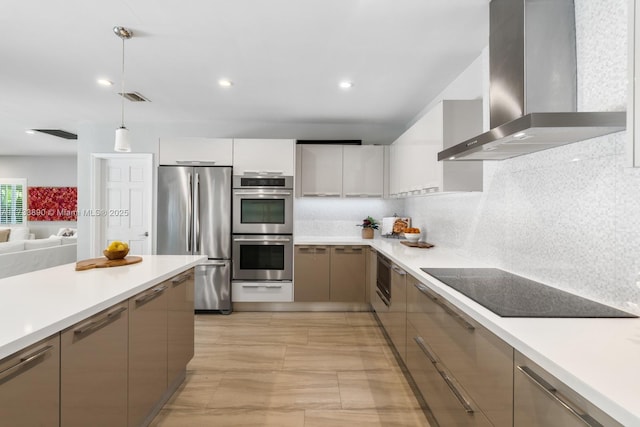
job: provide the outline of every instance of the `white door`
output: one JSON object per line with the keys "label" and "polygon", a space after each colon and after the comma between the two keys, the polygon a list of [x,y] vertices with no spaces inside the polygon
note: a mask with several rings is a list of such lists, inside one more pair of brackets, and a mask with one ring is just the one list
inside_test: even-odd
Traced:
{"label": "white door", "polygon": [[152,162],[148,159],[121,157],[102,159],[101,176],[102,183],[100,220],[101,226],[101,247],[105,248],[111,242],[115,240],[127,242],[130,248],[130,254],[141,255],[152,253],[152,242],[150,234],[152,229]]}

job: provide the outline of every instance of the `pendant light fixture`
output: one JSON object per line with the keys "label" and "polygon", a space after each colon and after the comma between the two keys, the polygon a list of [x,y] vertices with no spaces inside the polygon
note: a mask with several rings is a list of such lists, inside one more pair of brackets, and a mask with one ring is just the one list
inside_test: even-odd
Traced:
{"label": "pendant light fixture", "polygon": [[129,136],[129,132],[124,123],[124,109],[125,95],[124,81],[125,65],[125,40],[130,39],[133,35],[132,31],[123,27],[117,26],[113,28],[113,32],[122,40],[122,58],[121,95],[122,99],[121,118],[121,126],[115,131],[115,143],[114,150],[117,152],[131,152],[131,146]]}

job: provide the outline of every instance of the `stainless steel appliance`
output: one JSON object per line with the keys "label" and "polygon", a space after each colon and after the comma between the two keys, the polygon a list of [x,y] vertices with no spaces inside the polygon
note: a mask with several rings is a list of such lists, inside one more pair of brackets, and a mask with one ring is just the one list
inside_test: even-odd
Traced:
{"label": "stainless steel appliance", "polygon": [[291,281],[293,277],[293,239],[291,235],[237,235],[233,234],[233,280],[267,281]]}
{"label": "stainless steel appliance", "polygon": [[469,139],[438,153],[438,160],[500,160],[624,130],[626,126],[626,111],[604,112],[577,112],[576,26],[574,0],[543,1],[533,0],[492,0],[490,4],[490,36],[489,40],[490,90],[490,131]]}
{"label": "stainless steel appliance", "polygon": [[[386,257],[379,253],[378,252],[377,259],[376,295],[373,306],[376,312],[385,311],[391,306],[391,273],[392,265],[390,260]],[[384,305],[384,307],[380,305],[381,301]]]}
{"label": "stainless steel appliance", "polygon": [[231,167],[160,166],[158,170],[158,200],[157,219],[158,227],[157,254],[184,255],[197,254],[206,255],[209,260],[196,268],[195,289],[195,311],[219,311],[226,314],[231,313],[231,186],[232,178]]}
{"label": "stainless steel appliance", "polygon": [[233,234],[293,234],[293,176],[253,175],[233,176]]}

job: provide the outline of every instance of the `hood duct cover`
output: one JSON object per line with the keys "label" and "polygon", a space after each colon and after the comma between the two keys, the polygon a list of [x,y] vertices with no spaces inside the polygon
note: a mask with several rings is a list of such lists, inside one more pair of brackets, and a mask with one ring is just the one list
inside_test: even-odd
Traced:
{"label": "hood duct cover", "polygon": [[624,130],[626,125],[626,112],[577,112],[577,85],[575,19],[574,0],[492,0],[490,6],[490,38],[489,45],[490,67],[490,124],[491,130],[438,153],[438,160],[501,160]]}

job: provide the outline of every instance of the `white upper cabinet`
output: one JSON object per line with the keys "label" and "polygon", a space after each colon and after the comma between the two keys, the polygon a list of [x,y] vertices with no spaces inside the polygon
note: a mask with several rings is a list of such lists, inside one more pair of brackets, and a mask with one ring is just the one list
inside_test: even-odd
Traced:
{"label": "white upper cabinet", "polygon": [[161,138],[159,144],[159,165],[179,165],[205,163],[212,164],[216,166],[232,166],[233,154],[233,140],[224,138],[177,137],[179,138]]}
{"label": "white upper cabinet", "polygon": [[439,103],[430,110],[394,142],[390,148],[390,184],[389,192],[391,196],[398,197],[433,193],[459,191],[482,191],[482,161],[454,162],[438,162],[437,154],[444,149],[457,144],[482,132],[482,100],[447,100]]}
{"label": "white upper cabinet", "polygon": [[383,197],[384,173],[383,174],[384,156],[384,146],[366,145],[364,146],[343,146],[343,160],[342,164],[343,176],[343,193],[344,197]]}
{"label": "white upper cabinet", "polygon": [[291,139],[233,139],[233,166],[235,175],[240,175],[248,173],[275,174],[289,176],[293,176],[295,169],[295,140]]}
{"label": "white upper cabinet", "polygon": [[300,181],[298,187],[300,190],[300,195],[304,197],[340,197],[342,194],[342,145],[311,145],[303,144],[298,146],[300,150]]}

